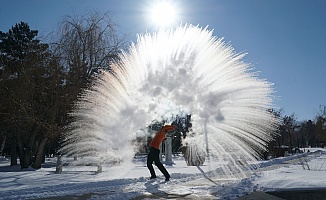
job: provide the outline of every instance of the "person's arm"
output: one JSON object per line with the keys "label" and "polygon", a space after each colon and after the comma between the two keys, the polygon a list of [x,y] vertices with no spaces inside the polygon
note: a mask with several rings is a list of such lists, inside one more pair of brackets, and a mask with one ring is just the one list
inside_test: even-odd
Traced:
{"label": "person's arm", "polygon": [[165,125],[164,127],[165,131],[171,131],[175,129],[176,127],[173,125]]}

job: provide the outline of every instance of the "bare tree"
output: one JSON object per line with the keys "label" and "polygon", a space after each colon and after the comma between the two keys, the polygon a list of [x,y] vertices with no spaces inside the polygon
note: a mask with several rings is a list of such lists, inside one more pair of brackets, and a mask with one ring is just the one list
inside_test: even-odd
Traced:
{"label": "bare tree", "polygon": [[292,149],[294,146],[296,137],[295,130],[297,124],[294,114],[290,115],[292,116],[285,116],[284,115],[282,124],[280,126],[280,131],[281,143],[289,146],[289,150],[292,151]]}
{"label": "bare tree", "polygon": [[316,144],[316,126],[315,122],[311,120],[308,120],[301,123],[301,127],[303,139],[304,147],[315,146]]}
{"label": "bare tree", "polygon": [[324,147],[326,144],[326,115],[325,111],[321,109],[320,113],[318,114],[317,115],[315,121],[316,140],[316,144],[321,147]]}
{"label": "bare tree", "polygon": [[98,12],[94,11],[81,16],[76,14],[67,16],[60,22],[58,32],[59,37],[58,41],[55,45],[57,54],[61,59],[62,64],[65,68],[67,75],[66,81],[69,97],[71,97],[70,102],[74,101],[83,88],[87,87],[87,84],[91,81],[92,77],[103,70],[110,70],[110,65],[111,61],[119,59],[118,55],[125,46],[123,39],[119,39],[118,35],[115,29],[116,25],[115,24],[107,13],[103,14],[103,15]]}

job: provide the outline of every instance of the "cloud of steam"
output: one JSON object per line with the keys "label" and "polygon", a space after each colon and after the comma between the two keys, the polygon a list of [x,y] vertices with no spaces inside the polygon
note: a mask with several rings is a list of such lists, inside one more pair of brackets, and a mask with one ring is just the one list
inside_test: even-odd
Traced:
{"label": "cloud of steam", "polygon": [[77,104],[77,108],[72,114],[76,120],[70,125],[65,144],[61,151],[68,154],[89,154],[110,160],[124,160],[133,156],[133,150],[130,141],[135,138],[137,131],[147,126],[154,120],[170,119],[172,116],[188,114],[192,115],[193,130],[188,139],[192,143],[208,152],[213,156],[225,159],[234,159],[235,155],[249,159],[257,157],[259,151],[264,150],[266,141],[271,140],[274,127],[277,120],[266,111],[272,106],[272,84],[260,79],[250,71],[250,65],[241,60],[246,54],[237,54],[229,44],[225,44],[221,38],[212,37],[212,31],[189,25],[185,25],[169,31],[162,31],[157,33],[140,35],[136,44],[132,44],[129,50],[121,55],[121,62],[113,63],[112,67],[114,75],[107,72],[88,90],[84,94]]}

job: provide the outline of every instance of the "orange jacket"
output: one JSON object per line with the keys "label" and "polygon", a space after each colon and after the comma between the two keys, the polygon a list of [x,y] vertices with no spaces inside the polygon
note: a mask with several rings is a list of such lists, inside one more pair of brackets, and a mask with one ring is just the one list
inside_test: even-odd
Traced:
{"label": "orange jacket", "polygon": [[171,125],[165,125],[161,130],[157,132],[150,144],[150,146],[155,148],[158,149],[159,149],[159,147],[161,143],[165,137],[166,135],[166,131],[170,131],[175,129],[175,126]]}

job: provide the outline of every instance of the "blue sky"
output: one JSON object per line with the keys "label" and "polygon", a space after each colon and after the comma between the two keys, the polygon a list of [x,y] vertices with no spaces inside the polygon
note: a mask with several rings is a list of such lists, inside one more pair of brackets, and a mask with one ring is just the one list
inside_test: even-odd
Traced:
{"label": "blue sky", "polygon": [[[230,42],[237,52],[247,52],[246,61],[253,64],[256,71],[260,71],[259,77],[266,79],[274,84],[277,98],[274,104],[284,110],[283,115],[290,115],[294,113],[298,120],[313,119],[320,109],[320,105],[326,105],[326,1],[321,0],[202,0],[178,0],[172,1],[178,14],[175,23],[171,26],[186,23],[214,29],[214,35],[218,37],[224,37],[226,42]],[[158,29],[149,17],[150,8],[157,1],[153,0],[60,0],[53,1],[47,0],[0,0],[0,30],[6,32],[16,23],[23,21],[28,23],[32,29],[39,30],[39,35],[46,35],[56,28],[58,22],[66,15],[70,15],[74,13],[84,13],[88,10],[96,10],[102,13],[109,12],[113,19],[117,23],[119,35],[127,35],[127,41],[135,41],[136,34],[157,31]]]}

